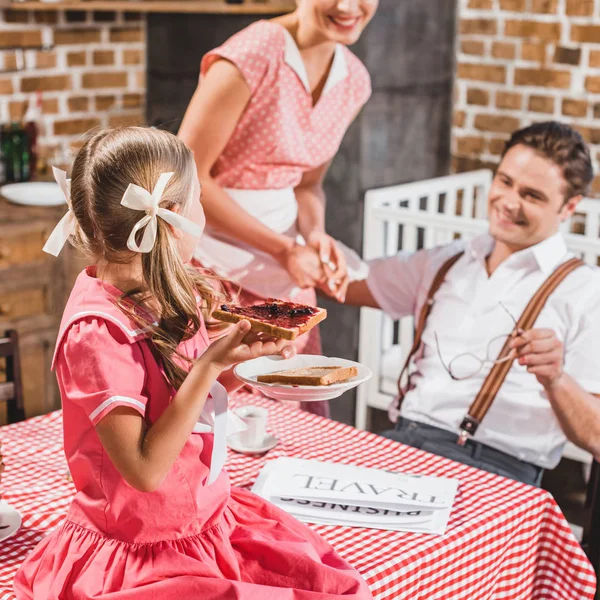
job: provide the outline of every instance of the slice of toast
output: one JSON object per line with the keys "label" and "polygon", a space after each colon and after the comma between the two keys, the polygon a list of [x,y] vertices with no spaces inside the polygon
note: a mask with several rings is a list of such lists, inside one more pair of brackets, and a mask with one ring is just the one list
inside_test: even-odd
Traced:
{"label": "slice of toast", "polygon": [[252,330],[265,333],[274,337],[289,340],[293,340],[311,329],[326,318],[327,311],[321,308],[281,301],[281,300],[270,299],[265,302],[256,306],[243,307],[232,305],[222,305],[219,310],[215,310],[212,316],[218,320],[235,324],[241,320],[249,320]]}
{"label": "slice of toast", "polygon": [[258,376],[256,381],[266,383],[277,383],[289,385],[300,385],[325,386],[342,382],[357,376],[358,372],[356,367],[324,366],[320,367],[309,367],[286,370]]}

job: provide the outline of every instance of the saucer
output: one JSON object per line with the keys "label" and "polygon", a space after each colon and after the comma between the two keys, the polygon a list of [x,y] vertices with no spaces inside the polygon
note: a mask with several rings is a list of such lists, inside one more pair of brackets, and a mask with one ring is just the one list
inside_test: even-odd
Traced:
{"label": "saucer", "polygon": [[21,525],[21,516],[17,510],[9,504],[3,500],[0,500],[0,541],[4,540],[10,537],[18,531]]}
{"label": "saucer", "polygon": [[278,445],[279,441],[273,434],[267,434],[263,440],[261,446],[250,448],[242,445],[240,439],[240,433],[234,433],[227,438],[227,444],[230,449],[241,454],[252,455],[256,455],[263,454]]}

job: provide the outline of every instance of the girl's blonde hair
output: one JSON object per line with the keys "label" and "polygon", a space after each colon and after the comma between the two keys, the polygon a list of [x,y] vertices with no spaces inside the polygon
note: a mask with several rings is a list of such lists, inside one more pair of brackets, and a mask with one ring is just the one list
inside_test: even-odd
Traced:
{"label": "girl's blonde hair", "polygon": [[[178,208],[179,214],[185,214],[187,202],[191,196],[196,167],[192,153],[181,140],[166,131],[137,127],[129,127],[101,131],[92,136],[79,151],[73,164],[71,182],[71,205],[79,226],[74,242],[86,255],[112,263],[128,263],[138,255],[127,248],[127,240],[133,228],[144,214],[121,205],[121,199],[129,184],[133,183],[151,192],[162,173],[174,172],[161,198],[160,207],[168,209]],[[159,218],[155,246],[150,252],[140,254],[144,285],[121,295],[117,305],[141,327],[149,331],[151,342],[163,362],[168,379],[177,390],[190,368],[191,360],[177,351],[179,344],[195,335],[201,327],[201,318],[208,319],[216,303],[222,299],[217,279],[185,266],[180,255],[176,238],[167,223]],[[143,308],[150,299],[159,307],[158,323]],[[201,316],[198,310],[198,295],[201,301]],[[211,285],[209,279],[214,279],[217,285]]]}

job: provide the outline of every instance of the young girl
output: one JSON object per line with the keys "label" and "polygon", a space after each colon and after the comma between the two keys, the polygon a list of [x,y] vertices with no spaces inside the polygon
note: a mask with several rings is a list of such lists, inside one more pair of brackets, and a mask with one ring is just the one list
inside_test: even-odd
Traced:
{"label": "young girl", "polygon": [[217,298],[212,285],[185,268],[205,224],[193,155],[180,140],[165,132],[140,127],[100,132],[88,141],[75,159],[70,185],[63,175],[58,177],[71,207],[49,240],[47,250],[56,254],[70,236],[94,257],[94,264],[79,275],[64,313],[54,360],[63,403],[65,453],[77,492],[64,524],[41,542],[18,571],[14,588],[18,599],[270,600],[331,598],[369,599],[372,595],[359,575],[310,529],[262,499],[242,489],[231,489],[227,473],[221,469],[225,455],[225,430],[237,423],[226,411],[227,395],[222,384],[233,390],[232,364],[263,355],[293,352],[283,342],[249,337],[249,322],[241,322],[209,347],[203,316],[207,318]]}

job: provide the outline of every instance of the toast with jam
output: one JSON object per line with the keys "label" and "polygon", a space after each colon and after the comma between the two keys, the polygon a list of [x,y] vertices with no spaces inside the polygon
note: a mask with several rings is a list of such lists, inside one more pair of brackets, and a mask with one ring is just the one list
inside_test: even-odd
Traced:
{"label": "toast with jam", "polygon": [[225,304],[213,312],[213,316],[216,320],[232,323],[236,323],[242,320],[249,320],[252,330],[265,333],[273,337],[292,340],[307,332],[326,318],[328,312],[324,309],[275,299],[268,299],[264,303],[251,306],[242,307],[230,304]]}

